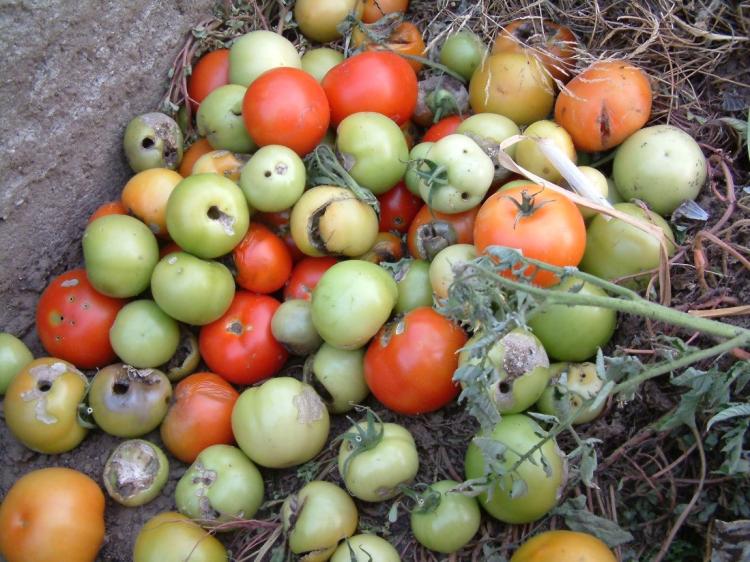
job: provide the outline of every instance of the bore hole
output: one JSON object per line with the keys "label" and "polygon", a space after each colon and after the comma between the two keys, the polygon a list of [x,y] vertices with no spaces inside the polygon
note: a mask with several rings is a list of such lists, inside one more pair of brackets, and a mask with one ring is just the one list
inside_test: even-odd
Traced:
{"label": "bore hole", "polygon": [[241,335],[243,331],[243,329],[242,324],[238,321],[232,321],[227,327],[227,331],[236,335]]}
{"label": "bore hole", "polygon": [[267,178],[271,177],[272,176],[272,172],[268,170],[264,172],[264,176]]}
{"label": "bore hole", "polygon": [[462,200],[467,200],[469,198],[469,194],[466,192],[462,192],[461,195]]}
{"label": "bore hole", "polygon": [[112,388],[113,393],[119,395],[127,393],[128,389],[129,389],[129,385],[127,382],[119,381],[115,382]]}
{"label": "bore hole", "polygon": [[52,384],[51,381],[45,380],[41,380],[37,382],[37,386],[38,390],[42,392],[46,392],[50,390],[52,388]]}
{"label": "bore hole", "polygon": [[498,387],[499,391],[504,394],[508,393],[511,389],[509,384],[506,382],[501,382]]}
{"label": "bore hole", "polygon": [[145,149],[151,149],[155,144],[154,139],[150,137],[145,137],[142,141],[142,147]]}
{"label": "bore hole", "polygon": [[71,295],[67,297],[67,301],[70,303],[73,303],[75,301],[75,297]]}
{"label": "bore hole", "polygon": [[207,210],[207,215],[210,219],[214,220],[218,220],[222,215],[221,211],[216,206],[212,206]]}

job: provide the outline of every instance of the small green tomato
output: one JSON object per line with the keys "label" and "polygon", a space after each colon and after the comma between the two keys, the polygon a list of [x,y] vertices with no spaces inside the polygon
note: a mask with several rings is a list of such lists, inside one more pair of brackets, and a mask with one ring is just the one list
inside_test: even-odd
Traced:
{"label": "small green tomato", "polygon": [[[585,176],[588,181],[590,186],[598,193],[609,200],[610,198],[610,191],[608,179],[604,174],[597,169],[589,166],[578,166],[579,171]],[[590,209],[579,205],[578,207],[584,219],[588,221],[594,217],[598,213]]]}
{"label": "small green tomato", "polygon": [[322,47],[307,51],[301,58],[302,69],[310,74],[319,82],[321,82],[326,73],[332,68],[343,61],[344,57],[343,53],[327,47]]}
{"label": "small green tomato", "polygon": [[487,55],[488,50],[481,38],[471,31],[463,30],[448,36],[440,50],[440,62],[455,72],[461,75],[464,79],[469,80],[476,69],[481,63],[483,58]]}
{"label": "small green tomato", "polygon": [[0,332],[0,395],[4,394],[13,377],[34,359],[32,353],[22,341],[10,333]]}
{"label": "small green tomato", "polygon": [[242,153],[250,153],[257,147],[245,127],[242,115],[242,103],[246,91],[245,87],[233,84],[229,84],[215,89],[200,103],[196,118],[196,122],[199,135],[206,138],[214,149]]}
{"label": "small green tomato", "polygon": [[541,120],[533,123],[524,130],[524,135],[530,138],[520,141],[517,145],[515,155],[516,162],[522,167],[535,174],[554,183],[560,183],[563,178],[560,173],[541,151],[537,144],[536,140],[544,140],[551,143],[569,158],[572,162],[576,162],[577,154],[571,136],[564,128],[552,121],[546,120]]}
{"label": "small green tomato", "polygon": [[154,301],[145,299],[130,302],[119,311],[110,330],[110,341],[115,352],[124,362],[137,368],[148,368],[157,367],[167,362],[176,353],[180,340],[180,330],[177,322],[160,309]]}
{"label": "small green tomato", "polygon": [[306,177],[305,165],[296,152],[286,147],[278,145],[268,145],[259,149],[242,168],[239,184],[251,208],[264,212],[279,212],[290,208],[294,205],[304,192]]}
{"label": "small green tomato", "polygon": [[283,36],[272,31],[262,30],[254,30],[240,37],[232,43],[229,56],[229,82],[247,87],[259,76],[266,71],[278,67],[286,67],[301,68],[300,56],[293,44]]}
{"label": "small green tomato", "polygon": [[123,141],[124,151],[129,164],[134,171],[138,172],[152,168],[168,168],[173,170],[177,168],[182,160],[183,150],[183,136],[179,126],[172,118],[162,113],[154,112],[138,116],[131,120],[126,128]]}
{"label": "small green tomato", "polygon": [[386,540],[376,535],[368,534],[358,534],[344,540],[338,547],[330,559],[330,562],[400,562],[401,560],[397,550]]}
{"label": "small green tomato", "polygon": [[439,298],[447,298],[450,287],[456,276],[456,271],[455,267],[469,262],[477,257],[477,252],[475,247],[471,244],[454,244],[442,249],[433,259],[429,266],[429,276],[432,289],[435,295]]}
{"label": "small green tomato", "polygon": [[[493,113],[479,113],[468,117],[457,126],[456,132],[468,136],[477,143],[490,158],[495,166],[493,183],[497,184],[509,176],[512,172],[501,165],[497,159],[501,143],[511,137],[520,134],[520,129],[512,120],[505,116]],[[503,150],[510,158],[515,158],[517,144],[512,144]]]}
{"label": "small green tomato", "polygon": [[312,358],[311,369],[314,380],[313,385],[319,392],[330,412],[337,414],[349,411],[370,393],[364,377],[364,348],[352,350],[343,350],[324,343]]}
{"label": "small green tomato", "polygon": [[394,309],[395,313],[402,314],[419,307],[432,306],[433,302],[433,292],[430,277],[430,263],[424,260],[416,259],[409,259],[400,261],[393,276],[398,286],[398,299]]}
{"label": "small green tomato", "polygon": [[129,507],[134,507],[146,504],[156,498],[166,484],[169,472],[169,464],[166,456],[160,448],[149,441],[138,439],[122,441],[113,451],[105,464],[103,476],[104,485],[110,497],[122,505]]}
{"label": "small green tomato", "polygon": [[274,338],[286,348],[291,354],[302,356],[309,355],[319,348],[323,341],[313,325],[311,315],[311,305],[309,300],[301,299],[291,299],[282,303],[274,313],[271,324],[271,330]]}
{"label": "small green tomato", "polygon": [[414,146],[409,153],[409,160],[404,177],[404,182],[411,193],[420,197],[419,184],[420,186],[420,176],[417,172],[417,169],[420,164],[420,160],[426,158],[427,155],[434,143],[432,142],[422,142]]}

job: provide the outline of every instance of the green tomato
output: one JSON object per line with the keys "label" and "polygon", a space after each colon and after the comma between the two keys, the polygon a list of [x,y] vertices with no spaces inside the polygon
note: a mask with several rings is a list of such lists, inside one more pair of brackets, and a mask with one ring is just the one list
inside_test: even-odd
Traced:
{"label": "green tomato", "polygon": [[343,350],[324,343],[315,354],[312,360],[311,368],[314,379],[313,384],[325,402],[329,412],[337,414],[349,411],[370,393],[364,377],[364,348],[352,350]]}
{"label": "green tomato", "polygon": [[[460,123],[455,132],[468,136],[477,143],[493,162],[494,170],[493,184],[500,182],[513,173],[501,165],[497,158],[501,143],[511,137],[520,134],[520,130],[514,121],[503,115],[492,113],[480,113],[470,116]],[[517,144],[513,144],[503,150],[510,158],[515,158]]]}
{"label": "green tomato", "polygon": [[[541,341],[530,332],[521,328],[516,328],[496,341],[487,352],[487,366],[493,370],[489,394],[501,414],[513,414],[522,412],[538,400],[549,381],[549,360]],[[472,358],[469,351],[465,350],[459,354],[459,366],[466,364],[479,365],[480,359],[476,357]],[[485,336],[478,331],[466,344],[466,349]]]}
{"label": "green tomato", "polygon": [[[501,420],[489,434],[479,433],[468,447],[465,462],[466,478],[471,479],[484,477],[490,466],[501,468],[504,473],[490,472],[496,481],[491,495],[484,491],[478,498],[480,505],[493,517],[506,523],[518,524],[536,521],[545,515],[555,506],[561,495],[567,479],[567,461],[554,439],[550,439],[521,463],[514,472],[509,471],[520,459],[520,455],[526,454],[546,436],[546,432],[530,417],[520,414],[504,415]],[[486,444],[496,449],[504,445],[504,452],[493,459],[485,459],[479,444]]]}
{"label": "green tomato", "polygon": [[429,265],[429,277],[432,289],[435,295],[439,298],[447,298],[449,289],[454,280],[456,275],[454,267],[469,262],[477,257],[477,252],[473,244],[455,244],[445,247],[437,253]]}
{"label": "green tomato", "polygon": [[127,507],[134,507],[146,504],[156,498],[161,492],[167,481],[169,472],[169,464],[166,456],[160,448],[149,441],[138,439],[134,439],[121,442],[110,455],[104,467],[103,480],[105,488],[110,496],[119,503]]}
{"label": "green tomato", "polygon": [[[609,183],[607,177],[597,169],[589,166],[578,166],[578,170],[583,173],[590,185],[598,193],[609,200],[612,204],[619,201],[611,201]],[[585,220],[588,221],[594,217],[597,213],[597,212],[585,207],[578,205],[578,208]]]}
{"label": "green tomato", "polygon": [[238,448],[228,445],[219,444],[210,446],[203,450],[177,483],[175,492],[177,509],[192,519],[199,520],[204,527],[239,519],[252,519],[263,502],[264,490],[263,478],[255,465]]}
{"label": "green tomato", "polygon": [[433,302],[433,292],[430,277],[430,263],[420,259],[410,259],[401,261],[394,275],[398,290],[398,299],[394,308],[395,313],[402,314],[419,307],[432,306]]}
{"label": "green tomato", "polygon": [[[550,386],[545,390],[536,405],[537,409],[544,414],[556,416],[560,419],[565,419],[569,413],[579,408],[584,401],[596,397],[604,386],[604,382],[597,373],[596,365],[589,363],[576,364],[570,363],[558,363],[550,366],[551,380]],[[602,401],[599,405],[591,405],[581,410],[572,421],[573,425],[587,423],[599,416],[605,407],[606,401]]]}
{"label": "green tomato", "polygon": [[133,562],[228,562],[229,558],[226,549],[217,539],[187,517],[176,512],[163,512],[149,519],[140,531],[135,542],[133,554]]}
{"label": "green tomato", "polygon": [[451,554],[463,548],[474,536],[478,530],[481,522],[481,515],[479,506],[475,498],[467,496],[457,492],[450,491],[460,484],[452,480],[443,480],[430,485],[426,491],[422,494],[416,508],[411,514],[410,523],[412,532],[417,541],[427,548],[440,553]]}
{"label": "green tomato", "polygon": [[570,134],[561,126],[551,120],[540,120],[529,125],[524,131],[524,135],[530,137],[519,142],[516,146],[515,159],[518,165],[550,182],[559,183],[564,179],[562,175],[541,151],[534,139],[543,139],[556,147],[574,163],[576,162],[577,154]]}
{"label": "green tomato", "polygon": [[34,359],[32,353],[22,341],[10,333],[0,332],[0,395],[4,394],[14,376],[19,372]]}
{"label": "green tomato", "polygon": [[358,534],[345,539],[337,548],[330,559],[330,562],[400,562],[401,560],[397,550],[386,540],[376,535],[368,534]]}
{"label": "green tomato", "polygon": [[205,137],[213,148],[239,153],[249,153],[258,148],[245,128],[242,113],[242,104],[246,91],[245,87],[233,84],[229,84],[217,88],[208,94],[200,105],[196,117],[197,130],[200,136]]}
{"label": "green tomato", "polygon": [[301,66],[303,70],[313,76],[319,82],[321,82],[326,73],[332,68],[343,61],[344,57],[343,53],[327,47],[322,47],[307,51],[301,58]]}
{"label": "green tomato", "polygon": [[669,125],[656,125],[639,130],[629,137],[618,147],[613,164],[613,176],[619,192],[625,200],[638,199],[643,201],[656,213],[667,216],[685,201],[695,199],[706,182],[707,174],[707,161],[698,143],[688,133]]}
{"label": "green tomato", "polygon": [[232,43],[229,56],[229,82],[247,87],[259,76],[266,71],[278,67],[302,68],[300,57],[294,45],[280,34],[264,30],[256,30],[241,36]]}
{"label": "green tomato", "polygon": [[411,193],[420,197],[419,184],[420,186],[420,177],[417,172],[417,168],[420,164],[419,160],[426,158],[426,157],[434,143],[432,142],[425,142],[414,145],[409,154],[409,159],[404,177],[404,182]]}
{"label": "green tomato", "polygon": [[320,347],[323,341],[313,325],[311,315],[311,304],[309,300],[301,299],[291,299],[282,303],[274,313],[271,324],[271,330],[274,338],[286,348],[290,353],[301,356],[309,355]]}
{"label": "green tomato", "polygon": [[416,168],[422,173],[419,183],[420,196],[434,210],[445,213],[461,213],[479,205],[493,182],[495,168],[493,162],[476,142],[462,134],[451,134],[442,138],[431,147],[426,157],[438,170],[442,169],[441,173],[435,174],[430,171],[427,164],[423,163]]}
{"label": "green tomato", "polygon": [[259,386],[248,388],[239,397],[232,411],[232,430],[239,446],[250,459],[261,466],[273,468],[285,468],[301,464],[311,459],[323,449],[328,436],[330,421],[326,406],[311,386],[290,377],[277,377],[268,380]]}
{"label": "green tomato", "polygon": [[280,145],[268,145],[259,149],[243,167],[240,177],[240,186],[251,208],[264,212],[279,212],[290,208],[294,205],[304,192],[306,177],[305,165],[295,151]]}
{"label": "green tomato", "polygon": [[83,236],[83,252],[87,277],[96,290],[108,296],[121,298],[132,297],[144,291],[148,286],[152,272],[159,258],[159,250],[156,238],[146,225],[137,219],[124,215],[110,215],[96,219],[87,226]]}
{"label": "green tomato", "polygon": [[336,147],[344,166],[352,177],[362,186],[369,189],[377,195],[385,193],[404,177],[409,157],[409,151],[404,134],[394,121],[382,114],[371,112],[359,112],[351,115],[342,120],[337,129]]}
{"label": "green tomato", "polygon": [[399,486],[413,481],[419,468],[419,457],[413,437],[407,429],[394,423],[380,423],[370,418],[365,422],[359,422],[349,429],[342,440],[338,456],[338,464],[339,472],[347,488],[352,495],[364,501],[371,502],[385,501],[400,493]]}
{"label": "green tomato", "polygon": [[441,63],[460,75],[468,81],[476,69],[481,63],[488,51],[487,47],[479,36],[472,32],[467,30],[463,30],[452,34],[447,37],[441,48],[439,57]]}
{"label": "green tomato", "polygon": [[177,252],[166,255],[156,266],[151,280],[151,289],[155,302],[168,314],[179,321],[194,325],[205,325],[221,317],[230,306],[235,294],[235,283],[231,273],[226,266],[218,262],[203,260],[184,252]]}
{"label": "green tomato", "polygon": [[315,562],[328,560],[337,547],[339,541],[350,536],[356,531],[358,520],[357,508],[349,495],[335,484],[323,481],[311,481],[296,493],[287,497],[282,506],[281,515],[284,531],[288,538],[288,546],[293,554],[306,554],[300,559],[306,562]]}
{"label": "green tomato", "polygon": [[138,300],[126,304],[118,313],[110,330],[110,342],[116,354],[125,362],[137,368],[146,368],[157,367],[167,362],[176,353],[180,340],[180,330],[177,322],[161,310],[153,300]]}
{"label": "green tomato", "polygon": [[182,160],[183,150],[183,137],[181,129],[175,120],[163,113],[154,112],[138,116],[131,120],[126,128],[123,141],[125,154],[132,171],[137,172],[153,168],[166,168],[176,170]]}
{"label": "green tomato", "polygon": [[94,377],[89,388],[88,399],[94,420],[101,429],[111,435],[128,438],[141,436],[157,428],[167,413],[172,395],[172,386],[164,373],[155,369],[137,369],[129,365],[118,363],[106,367],[98,371]]}
{"label": "green tomato", "polygon": [[202,258],[212,258],[221,256],[231,251],[244,237],[249,227],[250,213],[245,196],[236,183],[218,174],[208,173],[189,176],[178,183],[172,192],[167,203],[166,214],[167,229],[171,237],[183,250]]}
{"label": "green tomato", "polygon": [[[598,215],[591,222],[587,230],[587,239],[585,252],[579,268],[600,278],[611,280],[652,270],[659,267],[661,251],[659,240],[651,234],[616,218],[611,218]],[[614,208],[648,224],[655,225],[663,231],[667,240],[668,255],[672,255],[675,249],[674,236],[668,223],[658,215],[631,203],[618,203]],[[639,283],[632,279],[626,282],[627,286],[636,287],[644,285],[645,281],[642,275]]]}
{"label": "green tomato", "polygon": [[[559,361],[582,361],[596,354],[597,350],[608,343],[615,331],[617,315],[614,310],[602,307],[578,305],[572,306],[560,304],[553,304],[539,309],[529,318],[527,324],[542,343],[549,356]],[[550,290],[573,293],[582,295],[607,296],[605,291],[594,285],[580,281],[573,277],[568,277]]]}
{"label": "green tomato", "polygon": [[360,260],[347,260],[335,264],[324,273],[312,293],[312,317],[313,323],[324,341],[335,347],[342,349],[356,349],[365,345],[369,339],[373,337],[389,317],[398,297],[398,289],[396,283],[386,270],[375,264]]}

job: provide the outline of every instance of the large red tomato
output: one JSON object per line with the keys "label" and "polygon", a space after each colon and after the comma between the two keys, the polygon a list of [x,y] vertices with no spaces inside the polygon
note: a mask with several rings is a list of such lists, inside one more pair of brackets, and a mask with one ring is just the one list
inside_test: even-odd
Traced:
{"label": "large red tomato", "polygon": [[288,67],[280,67],[265,72],[248,87],[243,102],[243,118],[247,130],[258,146],[277,144],[290,148],[302,156],[308,153],[322,140],[329,126],[330,112],[326,94],[316,80],[309,74],[299,69]]}
{"label": "large red tomato", "polygon": [[288,356],[287,350],[273,337],[271,329],[272,318],[280,303],[270,296],[253,294],[245,291],[237,291],[230,307],[222,317],[215,321],[202,327],[199,336],[199,347],[201,355],[211,371],[217,373],[230,382],[243,385],[249,385],[274,375],[283,365]]}
{"label": "large red tomato", "polygon": [[0,551],[7,562],[93,562],[104,540],[105,527],[104,516],[105,500],[104,495],[97,483],[83,473],[67,468],[45,468],[28,473],[14,483],[0,506]]}
{"label": "large red tomato", "polygon": [[[522,250],[524,256],[557,266],[577,266],[583,257],[586,244],[586,230],[583,218],[576,205],[563,195],[535,184],[525,184],[497,192],[487,199],[478,212],[474,227],[474,243],[479,253],[484,252],[487,247],[493,245],[512,247]],[[538,271],[533,279],[534,283],[544,287],[552,286],[560,280],[549,271]],[[531,268],[526,273],[534,272]]]}
{"label": "large red tomato", "polygon": [[282,239],[265,226],[255,223],[251,223],[248,232],[241,242],[233,249],[233,257],[237,272],[236,279],[238,284],[243,288],[256,293],[266,294],[275,292],[283,287],[292,270],[292,258],[289,250]]}
{"label": "large red tomato", "polygon": [[55,278],[43,292],[38,302],[36,313],[36,328],[43,346],[49,355],[66,360],[78,367],[85,369],[103,366],[113,362],[116,358],[109,339],[109,331],[119,311],[125,304],[126,300],[105,296],[96,291],[90,283],[84,269],[74,269]]}
{"label": "large red tomato", "polygon": [[330,103],[332,124],[336,126],[349,115],[360,112],[373,112],[382,113],[401,125],[409,119],[414,111],[417,101],[417,79],[414,71],[406,60],[396,54],[385,51],[363,52],[349,58],[331,69],[323,79],[322,85]]}
{"label": "large red tomato", "polygon": [[220,49],[206,53],[201,57],[197,63],[193,66],[191,75],[188,80],[187,87],[188,93],[193,111],[197,111],[200,104],[207,95],[217,88],[225,85],[229,83],[229,49]]}
{"label": "large red tomato", "polygon": [[232,444],[234,440],[231,424],[231,414],[239,393],[225,380],[220,376],[210,372],[199,372],[191,375],[178,383],[174,390],[174,399],[160,427],[162,440],[170,453],[183,462],[192,463],[204,448],[217,444]]}
{"label": "large red tomato", "polygon": [[459,389],[452,379],[458,364],[458,350],[468,341],[465,333],[456,325],[430,307],[419,307],[409,312],[401,318],[385,325],[369,344],[364,361],[365,380],[373,395],[388,408],[398,413],[414,415],[434,411],[444,406],[457,396]]}
{"label": "large red tomato", "polygon": [[306,257],[296,264],[284,289],[284,300],[299,299],[310,300],[313,290],[324,273],[339,261],[336,257],[325,256],[323,257]]}
{"label": "large red tomato", "polygon": [[423,200],[410,192],[402,180],[382,195],[378,196],[380,207],[380,214],[379,231],[383,232],[394,231],[401,233],[406,233],[412,220],[423,205]]}

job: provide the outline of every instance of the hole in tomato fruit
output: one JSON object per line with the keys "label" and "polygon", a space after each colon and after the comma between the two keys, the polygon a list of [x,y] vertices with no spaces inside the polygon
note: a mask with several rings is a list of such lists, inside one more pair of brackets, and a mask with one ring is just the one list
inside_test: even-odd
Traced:
{"label": "hole in tomato fruit", "polygon": [[141,144],[143,148],[147,150],[153,148],[155,144],[154,139],[150,137],[146,137],[142,140]]}
{"label": "hole in tomato fruit", "polygon": [[511,388],[510,384],[507,382],[502,382],[500,383],[499,384],[498,389],[501,393],[506,394],[510,392]]}
{"label": "hole in tomato fruit", "polygon": [[49,391],[52,387],[52,382],[47,380],[39,380],[37,383],[37,387],[39,391],[44,392],[45,392]]}
{"label": "hole in tomato fruit", "polygon": [[237,335],[241,335],[243,331],[243,329],[242,324],[238,321],[232,321],[227,327],[227,332],[229,332]]}
{"label": "hole in tomato fruit", "polygon": [[127,393],[129,389],[129,384],[125,381],[118,381],[113,384],[112,390],[114,394],[121,395]]}
{"label": "hole in tomato fruit", "polygon": [[462,192],[461,195],[461,199],[464,200],[468,200],[469,198],[469,194],[466,192]]}
{"label": "hole in tomato fruit", "polygon": [[234,234],[233,226],[235,219],[222,211],[216,206],[210,206],[206,213],[209,219],[217,221],[222,227],[225,233],[230,236]]}
{"label": "hole in tomato fruit", "polygon": [[264,172],[264,177],[268,178],[272,176],[272,172],[269,170],[268,170]]}

